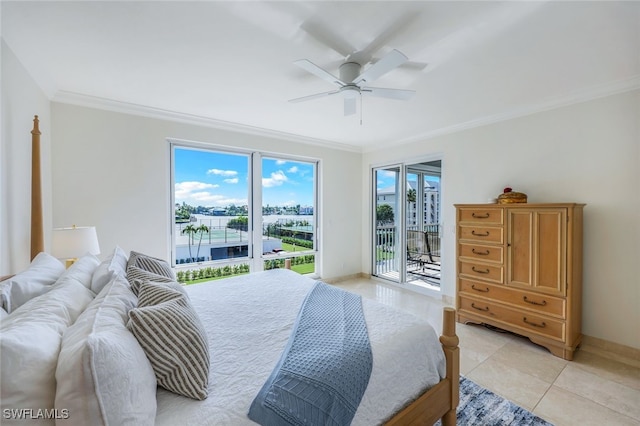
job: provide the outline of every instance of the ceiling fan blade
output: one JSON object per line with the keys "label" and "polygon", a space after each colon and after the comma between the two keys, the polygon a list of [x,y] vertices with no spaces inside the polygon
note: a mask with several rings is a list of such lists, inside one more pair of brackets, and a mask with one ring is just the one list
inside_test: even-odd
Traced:
{"label": "ceiling fan blade", "polygon": [[356,113],[356,99],[355,97],[351,97],[349,98],[345,98],[344,101],[344,116],[347,116],[352,115]]}
{"label": "ceiling fan blade", "polygon": [[363,95],[379,97],[398,100],[409,100],[416,92],[412,90],[394,89],[384,88],[368,87],[364,87],[360,90]]}
{"label": "ceiling fan blade", "polygon": [[379,50],[386,45],[392,45],[397,42],[397,38],[407,32],[417,20],[421,13],[417,10],[410,10],[400,16],[396,19],[380,33],[363,49],[357,53],[366,59],[366,62],[369,62]]}
{"label": "ceiling fan blade", "polygon": [[357,84],[361,82],[370,82],[375,80],[395,68],[404,63],[409,59],[403,54],[394,48],[393,50],[371,66],[353,81],[353,83]]}
{"label": "ceiling fan blade", "polygon": [[408,61],[403,64],[399,66],[403,68],[403,69],[421,71],[425,69],[429,64],[425,62],[409,61]]}
{"label": "ceiling fan blade", "polygon": [[315,99],[324,97],[339,93],[339,89],[334,91],[324,92],[297,98],[291,99],[287,102],[295,103],[302,102]]}
{"label": "ceiling fan blade", "polygon": [[310,61],[305,59],[301,59],[294,62],[297,66],[303,69],[330,83],[337,85],[341,87],[346,84],[338,78],[316,65]]}
{"label": "ceiling fan blade", "polygon": [[335,31],[331,31],[328,26],[324,26],[313,20],[307,20],[300,25],[300,28],[321,43],[330,48],[345,58],[355,51],[355,48],[336,34]]}

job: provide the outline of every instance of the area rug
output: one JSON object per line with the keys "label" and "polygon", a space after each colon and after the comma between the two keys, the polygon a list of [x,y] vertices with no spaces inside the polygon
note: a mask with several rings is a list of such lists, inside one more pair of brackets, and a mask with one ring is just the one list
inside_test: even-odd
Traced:
{"label": "area rug", "polygon": [[[518,426],[522,425],[541,426],[554,426],[525,409],[507,400],[484,388],[470,380],[460,376],[460,401],[457,410],[457,426],[500,426],[507,425]],[[435,425],[441,426],[440,420]]]}

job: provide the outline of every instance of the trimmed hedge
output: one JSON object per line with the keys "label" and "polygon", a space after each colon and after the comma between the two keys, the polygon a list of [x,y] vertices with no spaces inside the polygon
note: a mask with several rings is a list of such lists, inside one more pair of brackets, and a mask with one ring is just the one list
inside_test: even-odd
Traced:
{"label": "trimmed hedge", "polygon": [[309,241],[307,240],[289,237],[282,237],[281,239],[283,243],[285,243],[295,245],[306,248],[313,249],[313,241]]}

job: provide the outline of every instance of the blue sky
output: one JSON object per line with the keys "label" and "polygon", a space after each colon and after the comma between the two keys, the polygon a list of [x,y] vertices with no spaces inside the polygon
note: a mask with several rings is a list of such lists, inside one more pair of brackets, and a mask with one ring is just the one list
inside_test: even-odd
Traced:
{"label": "blue sky", "polygon": [[[376,184],[377,190],[383,190],[394,187],[396,184],[396,178],[397,172],[389,170],[379,170],[376,174]],[[434,176],[427,176],[426,179],[427,181],[436,182],[440,182],[440,177]],[[417,175],[413,174],[409,174],[409,179],[415,181]]]}
{"label": "blue sky", "polygon": [[[181,148],[176,147],[174,159],[175,171],[175,199],[177,203],[185,202],[193,206],[224,207],[232,204],[239,205],[247,205],[248,194],[249,156]],[[263,205],[278,206],[289,206],[294,205],[309,206],[313,205],[313,190],[314,168],[312,163],[301,162],[271,158],[263,158],[262,169]]]}

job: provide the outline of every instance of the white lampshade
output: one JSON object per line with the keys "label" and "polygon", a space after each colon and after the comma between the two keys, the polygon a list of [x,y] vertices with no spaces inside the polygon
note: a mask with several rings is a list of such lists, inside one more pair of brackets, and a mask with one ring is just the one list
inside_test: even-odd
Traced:
{"label": "white lampshade", "polygon": [[96,255],[100,253],[99,244],[95,227],[78,227],[74,226],[69,228],[57,228],[53,229],[52,238],[52,255],[58,258],[65,259],[78,258],[88,253]]}

